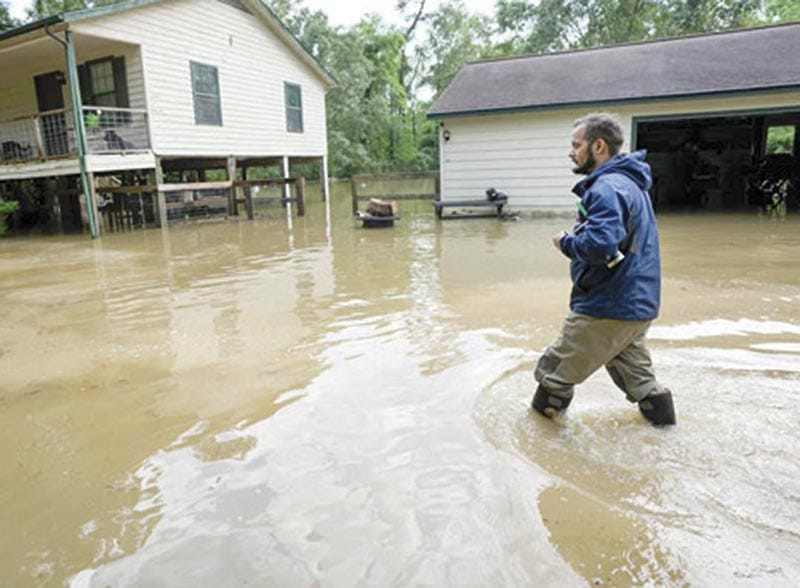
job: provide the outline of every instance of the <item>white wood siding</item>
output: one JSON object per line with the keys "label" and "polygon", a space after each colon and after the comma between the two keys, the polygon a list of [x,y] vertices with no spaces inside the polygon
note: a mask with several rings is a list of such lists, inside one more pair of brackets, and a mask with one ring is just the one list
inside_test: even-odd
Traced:
{"label": "white wood siding", "polygon": [[[57,70],[64,71],[64,51],[60,52],[48,52],[45,58],[38,61],[33,64],[23,59],[19,61],[15,60],[11,63],[2,63],[9,65],[8,69],[4,68],[3,74],[0,78],[0,120],[4,121],[21,117],[33,116],[38,112],[34,77]],[[65,105],[69,106],[69,93],[65,86],[64,99]],[[24,56],[24,52],[18,51],[14,55]],[[52,44],[56,45],[54,41],[48,39]]]}
{"label": "white wood siding", "polygon": [[[99,36],[140,45],[143,66],[153,148],[158,155],[193,156],[256,155],[323,156],[326,150],[325,105],[324,87],[320,78],[268,29],[260,19],[217,0],[170,0],[116,14],[76,23],[72,26],[77,33]],[[195,125],[190,60],[218,67],[223,126]],[[302,89],[304,133],[286,132],[284,82],[299,84]]]}
{"label": "white wood siding", "polygon": [[[572,124],[574,120],[594,110],[615,112],[620,118],[627,137],[623,150],[628,151],[634,117],[693,114],[756,110],[782,107],[797,109],[800,104],[800,92],[781,92],[735,97],[680,100],[590,108],[570,109],[445,119],[440,129],[441,185],[443,200],[482,198],[487,187],[493,187],[508,194],[513,207],[575,208],[571,188],[579,178],[571,172],[572,164],[568,157]],[[450,140],[445,143],[441,137],[443,129],[450,130]]]}

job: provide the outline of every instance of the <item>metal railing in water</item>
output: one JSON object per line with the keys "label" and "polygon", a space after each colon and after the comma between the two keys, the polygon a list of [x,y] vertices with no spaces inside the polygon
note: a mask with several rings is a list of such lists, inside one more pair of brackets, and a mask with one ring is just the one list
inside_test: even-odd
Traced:
{"label": "metal railing in water", "polygon": [[[0,164],[15,163],[77,156],[74,122],[71,109],[59,109],[0,122]],[[87,151],[91,154],[138,151],[151,149],[147,123],[147,110],[138,109],[90,106],[84,106],[83,111],[84,124],[86,131]]]}

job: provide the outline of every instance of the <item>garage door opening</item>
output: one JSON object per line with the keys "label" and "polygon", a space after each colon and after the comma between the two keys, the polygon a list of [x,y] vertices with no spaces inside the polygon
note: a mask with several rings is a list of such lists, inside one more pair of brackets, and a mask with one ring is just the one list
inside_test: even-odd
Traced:
{"label": "garage door opening", "polygon": [[800,208],[800,112],[764,115],[749,115],[638,122],[636,126],[636,149],[646,149],[653,173],[654,184],[651,194],[656,211],[681,210],[743,210],[759,208],[768,212],[780,201],[784,211],[797,212]]}

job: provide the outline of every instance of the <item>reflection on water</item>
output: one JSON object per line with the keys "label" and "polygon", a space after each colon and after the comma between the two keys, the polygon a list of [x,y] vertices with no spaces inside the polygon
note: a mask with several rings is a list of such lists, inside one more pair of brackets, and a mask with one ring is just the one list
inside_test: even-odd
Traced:
{"label": "reflection on water", "polygon": [[793,585],[800,572],[800,470],[793,452],[800,425],[800,273],[793,271],[800,243],[797,218],[778,223],[742,216],[665,216],[660,219],[665,274],[663,314],[650,334],[659,378],[675,392],[680,425],[667,431],[649,427],[602,373],[582,385],[568,415],[554,423],[529,412],[534,360],[561,325],[569,289],[565,263],[549,242],[567,219],[435,221],[427,203],[403,203],[403,220],[390,230],[364,230],[352,224],[343,198],[329,216],[319,202],[289,226],[283,213],[260,221],[181,226],[169,230],[108,235],[96,243],[76,237],[0,241],[0,427],[3,432],[0,497],[3,532],[0,542],[0,578],[10,585],[395,585]]}

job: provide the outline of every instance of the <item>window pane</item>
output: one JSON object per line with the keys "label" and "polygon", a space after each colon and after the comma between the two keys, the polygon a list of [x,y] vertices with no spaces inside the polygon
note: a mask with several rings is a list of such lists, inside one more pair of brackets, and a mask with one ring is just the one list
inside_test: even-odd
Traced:
{"label": "window pane", "polygon": [[114,83],[113,69],[111,60],[101,62],[90,65],[91,76],[92,94],[96,96],[103,94],[114,92],[115,88]]}
{"label": "window pane", "polygon": [[303,132],[302,99],[302,95],[301,86],[294,84],[284,83],[285,93],[286,116],[287,126],[287,131],[292,132]]}
{"label": "window pane", "polygon": [[793,150],[795,135],[795,126],[769,126],[767,136],[767,154],[777,154],[782,153],[791,154]]}
{"label": "window pane", "polygon": [[287,130],[290,132],[302,132],[303,130],[302,112],[298,110],[294,109],[287,109]]}
{"label": "window pane", "polygon": [[117,107],[116,92],[112,92],[110,93],[100,94],[96,94],[94,98],[94,104],[97,106]]}
{"label": "window pane", "polygon": [[212,98],[201,96],[195,96],[195,102],[196,122],[207,124],[221,124],[221,115],[218,102],[216,98]]}
{"label": "window pane", "polygon": [[285,87],[286,102],[287,106],[299,108],[302,106],[301,101],[301,90],[299,86],[294,85],[290,84],[286,84]]}
{"label": "window pane", "polygon": [[218,94],[217,68],[201,64],[193,63],[192,67],[194,91],[207,94]]}
{"label": "window pane", "polygon": [[191,62],[191,68],[196,124],[211,124],[222,125],[217,67]]}

